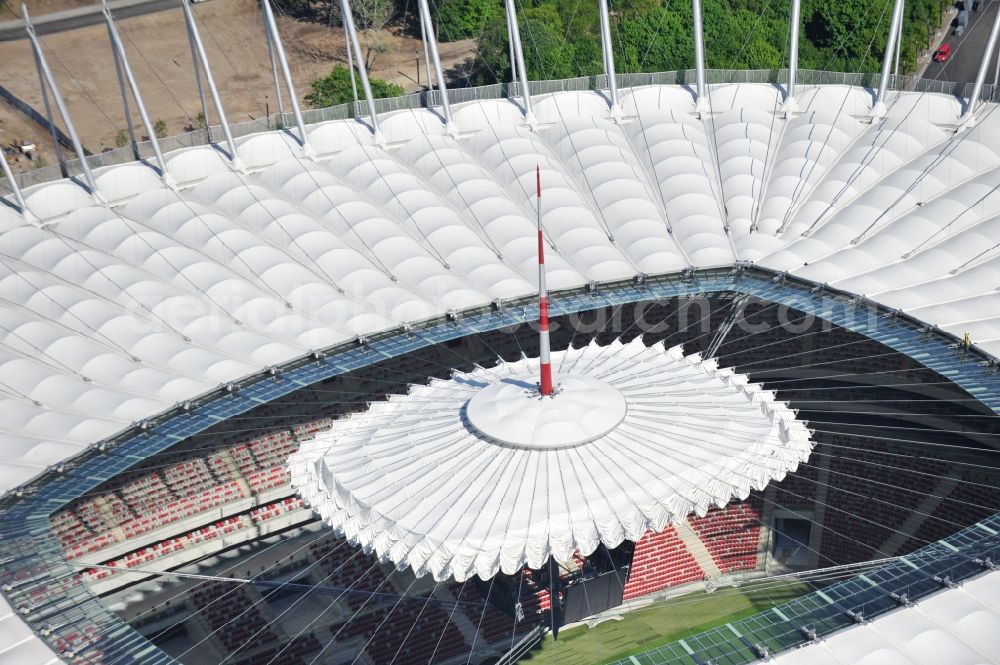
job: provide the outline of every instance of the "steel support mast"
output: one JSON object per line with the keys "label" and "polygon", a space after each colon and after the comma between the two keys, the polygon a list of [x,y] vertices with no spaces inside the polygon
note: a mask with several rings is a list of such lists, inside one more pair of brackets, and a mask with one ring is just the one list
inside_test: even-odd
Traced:
{"label": "steel support mast", "polygon": [[704,45],[703,26],[701,6],[701,0],[692,0],[695,46],[696,84],[696,111],[701,112],[708,110],[708,104],[705,77],[705,68]]}
{"label": "steel support mast", "polygon": [[23,194],[6,159],[6,155],[0,151],[0,165],[8,183],[19,211],[24,219],[31,224],[37,221],[33,214],[28,209]]}
{"label": "steel support mast", "polygon": [[[311,155],[312,151],[308,141],[305,125],[297,98],[280,34],[277,27],[269,0],[261,0],[268,35],[269,45],[273,45],[287,90],[293,114],[299,133],[300,144],[303,150],[307,155]],[[276,84],[276,93],[278,97],[280,110],[280,91]]]}
{"label": "steel support mast", "polygon": [[548,300],[545,279],[544,250],[544,241],[542,223],[542,195],[540,171],[540,167],[536,165],[537,219],[538,259],[539,267],[539,333],[540,353],[539,357],[540,365],[540,395],[549,396],[553,394],[553,385],[550,352],[548,310]]}
{"label": "steel support mast", "polygon": [[380,130],[372,91],[367,71],[356,32],[353,16],[347,0],[340,0],[342,15],[342,21],[349,38],[354,55],[354,60],[360,77],[368,108],[371,127],[376,143],[381,144],[386,143]]}
{"label": "steel support mast", "polygon": [[995,52],[1000,30],[1000,10],[998,8],[988,39],[975,81],[972,93],[968,101],[965,111],[959,121],[960,129],[975,126],[975,112],[979,104],[983,86],[992,57]]}
{"label": "steel support mast", "polygon": [[[189,0],[181,0],[184,14],[190,37],[193,42],[197,58],[203,69],[216,112],[223,130],[232,167],[238,170],[243,170],[243,165],[238,155],[218,91],[213,78],[204,48],[190,5]],[[210,123],[206,115],[206,127]]]}
{"label": "steel support mast", "polygon": [[872,110],[872,122],[882,119],[886,112],[885,97],[888,86],[895,48],[899,31],[901,32],[903,0],[895,0],[883,60],[879,85]]}
{"label": "steel support mast", "polygon": [[609,92],[610,112],[613,119],[619,119],[621,115],[621,110],[619,105],[614,57],[610,31],[610,15],[607,0],[599,0],[599,7],[601,42],[604,59],[605,73]]}
{"label": "steel support mast", "polygon": [[[85,182],[91,193],[97,200],[102,201],[85,152],[54,77],[45,58],[41,45],[30,19],[26,6],[22,4],[22,14],[24,18],[26,31],[31,42],[40,76],[43,96],[47,87],[51,91],[59,113],[65,124],[82,170]],[[46,109],[56,145],[57,152],[60,150],[56,139],[54,119],[50,113],[46,97]]]}
{"label": "steel support mast", "polygon": [[795,98],[795,91],[797,79],[800,19],[800,0],[791,0],[790,21],[789,79],[783,109],[787,113],[796,112],[798,108]]}
{"label": "steel support mast", "polygon": [[[126,53],[111,12],[104,0],[102,5],[116,66],[119,73],[125,111],[129,126],[131,138],[137,159],[139,159],[138,150],[130,116],[130,110],[124,85],[126,80],[148,136],[161,177],[166,185],[173,187],[175,183],[167,171],[165,160],[159,144],[159,139],[156,134],[140,93],[137,83],[127,59]],[[125,81],[121,80],[122,74]]]}
{"label": "steel support mast", "polygon": [[528,124],[534,126],[535,118],[532,110],[530,90],[526,69],[515,6],[513,0],[505,0],[506,10],[510,40],[510,49],[512,57],[512,70],[515,74],[514,78],[518,83],[522,98],[525,119]]}
{"label": "steel support mast", "polygon": [[440,94],[445,125],[450,134],[454,134],[456,130],[453,123],[447,88],[444,78],[436,37],[427,0],[418,0],[418,6],[425,37],[425,44],[429,46],[435,72],[438,88]]}

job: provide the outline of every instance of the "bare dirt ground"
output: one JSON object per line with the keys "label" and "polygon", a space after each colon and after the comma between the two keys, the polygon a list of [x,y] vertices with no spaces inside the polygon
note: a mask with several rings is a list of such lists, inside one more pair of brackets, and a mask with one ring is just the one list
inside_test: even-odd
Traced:
{"label": "bare dirt ground", "polygon": [[[256,0],[212,0],[193,7],[211,67],[230,122],[239,122],[276,112],[276,100],[260,10]],[[114,146],[115,136],[126,124],[105,26],[97,25],[42,37],[46,55],[85,147],[95,153]],[[180,133],[195,123],[200,106],[182,13],[177,9],[117,21],[130,61],[151,118],[164,120],[169,135]],[[289,65],[300,101],[309,91],[311,82],[327,73],[334,64],[347,62],[344,38],[341,28],[279,16],[279,28],[289,59]],[[0,83],[41,112],[42,99],[29,42],[23,40],[0,43]],[[388,35],[390,50],[376,59],[373,76],[395,82],[408,91],[417,89],[417,57],[424,53],[419,40],[403,34],[397,26]],[[16,139],[32,141],[41,146],[52,142],[45,131],[0,101],[0,144],[8,144]],[[475,44],[469,40],[441,45],[442,64],[447,70],[470,58]],[[57,11],[82,4],[76,0],[35,0],[32,11]],[[55,163],[50,148],[41,153],[48,163]],[[132,113],[135,124],[142,127],[137,114]],[[426,80],[421,66],[420,81]]]}

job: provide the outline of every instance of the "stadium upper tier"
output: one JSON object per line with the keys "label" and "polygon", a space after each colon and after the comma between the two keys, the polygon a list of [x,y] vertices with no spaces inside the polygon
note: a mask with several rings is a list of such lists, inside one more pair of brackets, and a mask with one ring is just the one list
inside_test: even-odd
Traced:
{"label": "stadium upper tier", "polygon": [[749,262],[870,298],[972,342],[991,354],[1000,353],[1000,218],[996,182],[1000,157],[1000,118],[993,103],[980,106],[974,126],[955,132],[964,103],[952,96],[929,93],[893,93],[884,119],[871,123],[871,91],[849,86],[800,87],[797,113],[784,116],[781,89],[765,83],[713,86],[710,112],[699,115],[686,86],[652,86],[622,90],[622,118],[616,122],[600,92],[564,92],[535,98],[536,127],[529,127],[512,100],[487,100],[455,105],[452,132],[431,109],[400,111],[380,118],[386,143],[376,142],[367,126],[352,119],[309,126],[309,142],[318,157],[305,157],[293,133],[279,130],[238,139],[240,171],[216,145],[168,152],[167,169],[177,187],[168,187],[148,165],[138,162],[96,170],[97,197],[70,179],[36,186],[25,192],[33,220],[0,206],[2,412],[0,489],[9,490],[64,459],[141,421],[239,379],[354,338],[536,292],[534,168],[540,164],[545,189],[543,213],[550,290]]}

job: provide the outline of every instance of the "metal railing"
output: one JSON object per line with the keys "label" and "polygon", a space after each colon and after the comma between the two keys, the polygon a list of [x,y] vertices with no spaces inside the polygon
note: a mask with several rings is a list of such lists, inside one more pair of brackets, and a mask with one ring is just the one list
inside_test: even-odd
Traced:
{"label": "metal railing", "polygon": [[[711,85],[742,84],[770,84],[779,86],[788,82],[788,69],[728,70],[706,70],[706,81]],[[802,85],[838,85],[871,88],[877,87],[880,80],[879,73],[856,73],[798,70],[798,82]],[[890,89],[954,95],[966,99],[972,92],[974,84],[924,79],[911,76],[891,76]],[[616,74],[616,82],[619,90],[654,85],[688,85],[695,80],[695,69],[662,72]],[[573,91],[601,90],[607,88],[607,76],[601,74],[565,79],[534,81],[529,82],[532,95],[542,95]],[[499,83],[490,85],[448,89],[448,99],[452,105],[481,100],[515,98],[520,95],[520,86],[515,83]],[[139,141],[134,150],[131,145],[87,156],[91,169],[152,159],[153,151],[149,141]],[[425,90],[396,97],[375,100],[376,111],[380,114],[437,106],[441,105],[441,91]],[[61,164],[47,165],[16,175],[19,186],[23,188],[46,182],[79,175],[81,171],[78,159],[70,159]],[[362,100],[329,107],[303,111],[303,120],[308,125],[352,118],[364,118],[367,114],[366,106]],[[221,126],[215,125],[158,140],[163,152],[211,144],[222,135]],[[238,123],[229,123],[233,138],[269,131],[294,128],[294,120],[289,112]],[[983,85],[981,100],[1000,101],[1000,93],[991,85]],[[0,193],[8,193],[11,189],[4,178],[0,178]]]}

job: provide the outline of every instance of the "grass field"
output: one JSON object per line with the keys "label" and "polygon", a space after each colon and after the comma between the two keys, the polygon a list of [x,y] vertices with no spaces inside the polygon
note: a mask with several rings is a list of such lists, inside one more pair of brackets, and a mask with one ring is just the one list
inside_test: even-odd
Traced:
{"label": "grass field", "polygon": [[535,665],[598,665],[643,652],[650,649],[761,611],[799,596],[811,590],[806,584],[790,583],[776,588],[773,583],[763,585],[757,592],[751,586],[745,589],[723,588],[712,593],[698,592],[675,598],[624,615],[622,619],[603,622],[594,627],[580,626],[559,632],[559,638],[554,642],[550,635],[528,656],[518,662]]}

